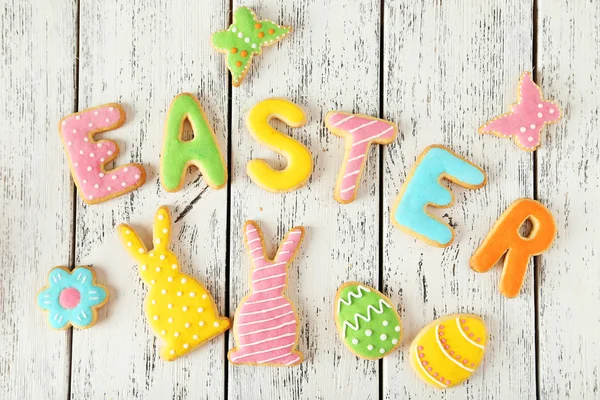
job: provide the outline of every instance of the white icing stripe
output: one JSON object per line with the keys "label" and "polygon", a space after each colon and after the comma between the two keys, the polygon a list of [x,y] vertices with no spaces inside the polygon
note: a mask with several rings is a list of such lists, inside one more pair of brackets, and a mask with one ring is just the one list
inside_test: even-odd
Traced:
{"label": "white icing stripe", "polygon": [[355,115],[351,115],[341,120],[334,124],[333,125],[333,126],[337,126],[340,125],[345,122],[355,117],[353,116]]}
{"label": "white icing stripe", "polygon": [[460,332],[465,339],[469,342],[477,347],[481,348],[483,351],[485,347],[477,343],[468,337],[462,329],[459,319],[461,317],[457,317],[456,320],[457,325]]}
{"label": "white icing stripe", "polygon": [[376,120],[373,120],[354,128],[349,130],[349,133],[353,133],[367,126],[373,125],[374,124],[380,121]]}
{"label": "white icing stripe", "polygon": [[392,125],[391,127],[390,127],[384,131],[378,134],[362,140],[354,143],[352,146],[354,147],[355,146],[369,141],[373,139],[381,136],[390,131],[394,129]]}
{"label": "white icing stripe", "polygon": [[285,307],[289,306],[289,303],[285,303],[276,307],[271,308],[253,312],[241,313],[240,312],[239,316],[252,315],[260,314],[268,312]]}
{"label": "white icing stripe", "polygon": [[253,261],[258,261],[264,259],[264,256],[259,256],[261,257],[254,258]]}
{"label": "white icing stripe", "polygon": [[349,173],[344,175],[344,178],[355,175],[356,175],[361,171],[358,169],[356,170],[355,170]]}
{"label": "white icing stripe", "polygon": [[276,278],[281,277],[287,275],[287,273],[281,273],[283,274],[279,274],[263,278],[253,280],[252,283],[254,283],[267,280]]}
{"label": "white icing stripe", "polygon": [[282,296],[277,296],[279,297],[274,297],[261,300],[260,300],[249,302],[243,303],[247,305],[261,303],[265,302],[270,301],[281,299],[284,297]]}
{"label": "white icing stripe", "polygon": [[296,335],[295,331],[294,333],[290,333],[274,337],[265,339],[250,343],[242,345],[240,346],[243,347],[247,347],[252,346],[258,344],[264,343],[270,341],[280,339],[286,337],[294,336]]}
{"label": "white icing stripe", "polygon": [[366,154],[362,154],[362,155],[357,156],[349,159],[348,162],[351,162],[361,158],[365,157]]}
{"label": "white icing stripe", "polygon": [[449,355],[445,350],[439,338],[438,332],[439,330],[439,325],[437,325],[435,329],[435,332],[436,340],[440,349],[445,356],[457,365],[462,368],[470,372],[474,372],[474,369],[469,368],[464,365]]}
{"label": "white icing stripe", "polygon": [[251,292],[254,293],[258,293],[267,292],[273,290],[282,288],[286,286],[287,285],[279,285],[274,287],[261,290],[255,290]]}
{"label": "white icing stripe", "polygon": [[289,253],[291,251],[283,251],[278,254],[279,255],[281,255]]}
{"label": "white icing stripe", "polygon": [[287,264],[287,262],[281,262],[277,263],[261,267],[253,269],[255,270],[253,271],[258,271],[264,269],[270,268],[282,265]]}
{"label": "white icing stripe", "polygon": [[299,234],[303,233],[299,230],[295,231],[289,232],[288,236],[289,235],[295,234]]}
{"label": "white icing stripe", "polygon": [[437,380],[429,374],[429,373],[422,364],[418,356],[418,351],[415,351],[414,353],[417,364],[421,367],[421,369],[426,375],[426,376],[430,378],[430,380],[434,382],[438,385],[444,388],[447,388],[447,385]]}
{"label": "white icing stripe", "polygon": [[252,250],[251,249],[251,253],[253,253],[259,250],[262,250],[262,246],[261,248],[260,246],[256,248]]}
{"label": "white icing stripe", "polygon": [[263,350],[242,355],[241,356],[234,359],[232,357],[232,361],[236,361],[246,357],[258,354],[268,353],[269,352],[286,348],[294,345],[294,342],[288,344],[271,349]]}
{"label": "white icing stripe", "polygon": [[243,326],[255,324],[264,322],[268,322],[288,315],[293,314],[293,311],[289,311],[289,312],[267,319],[254,321],[252,322],[237,324],[238,327]]}
{"label": "white icing stripe", "polygon": [[342,193],[344,193],[351,190],[355,188],[355,185],[353,185],[345,189],[339,191]]}
{"label": "white icing stripe", "polygon": [[344,321],[343,337],[346,338],[346,328],[349,326],[352,330],[357,331],[359,327],[358,319],[360,318],[367,322],[371,321],[370,311],[373,310],[377,314],[381,314],[384,312],[383,305],[391,309],[391,306],[386,303],[383,299],[380,299],[379,304],[379,310],[371,305],[367,306],[367,316],[366,318],[362,315],[358,313],[355,313],[354,318],[354,325],[348,322],[349,321]]}
{"label": "white icing stripe", "polygon": [[347,301],[342,298],[341,297],[338,301],[338,313],[340,312],[342,303],[348,306],[350,306],[352,302],[352,297],[359,298],[361,298],[364,294],[360,291],[369,292],[370,292],[370,290],[364,286],[358,285],[356,293],[350,290],[347,297]]}
{"label": "white icing stripe", "polygon": [[282,358],[289,356],[292,353],[288,353],[275,357],[269,359],[263,360],[256,362],[259,364],[265,363],[271,361]]}
{"label": "white icing stripe", "polygon": [[247,242],[249,244],[255,242],[260,241],[260,237],[258,238],[257,238]]}
{"label": "white icing stripe", "polygon": [[82,284],[85,283],[86,279],[87,281],[87,276],[84,276],[81,281]]}
{"label": "white icing stripe", "polygon": [[239,337],[246,336],[258,333],[274,330],[279,329],[285,326],[288,326],[296,323],[295,319],[294,321],[290,321],[282,324],[275,327],[262,329],[255,331],[242,334],[239,335]]}
{"label": "white icing stripe", "polygon": [[256,232],[256,229],[250,229],[252,230],[247,230],[246,233],[251,233]]}
{"label": "white icing stripe", "polygon": [[295,363],[301,359],[299,357],[285,364],[287,366]]}

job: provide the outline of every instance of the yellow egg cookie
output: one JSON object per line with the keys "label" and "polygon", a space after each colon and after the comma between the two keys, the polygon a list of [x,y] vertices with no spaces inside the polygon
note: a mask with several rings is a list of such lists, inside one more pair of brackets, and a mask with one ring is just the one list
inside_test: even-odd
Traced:
{"label": "yellow egg cookie", "polygon": [[438,319],[425,326],[414,339],[411,345],[409,356],[411,364],[421,379],[438,389],[445,389],[459,384],[470,377],[480,364],[485,352],[486,339],[487,333],[485,324],[481,318],[475,315],[467,314],[452,314]]}

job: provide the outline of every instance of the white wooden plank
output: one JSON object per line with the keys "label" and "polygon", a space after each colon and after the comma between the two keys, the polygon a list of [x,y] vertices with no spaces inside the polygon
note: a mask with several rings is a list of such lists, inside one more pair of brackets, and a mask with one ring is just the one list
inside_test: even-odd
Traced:
{"label": "white wooden plank", "polygon": [[35,293],[47,284],[46,275],[53,266],[69,264],[72,246],[72,209],[73,189],[56,126],[62,115],[73,111],[75,95],[76,6],[73,2],[53,1],[16,1],[6,0],[0,2],[0,98],[0,118],[3,122],[0,135],[0,166],[1,176],[0,211],[4,218],[0,242],[0,256],[2,263],[0,270],[0,390],[4,399],[37,398],[66,398],[69,385],[70,331],[52,331],[47,322],[47,314],[37,308]]}
{"label": "white wooden plank", "polygon": [[[159,205],[169,205],[175,220],[189,204],[194,206],[174,228],[173,247],[185,271],[202,281],[214,295],[221,313],[225,313],[224,291],[225,282],[227,190],[207,190],[203,178],[188,179],[188,184],[179,192],[171,194],[164,191],[158,181],[159,160],[166,112],[173,97],[184,90],[198,95],[225,154],[227,147],[227,79],[221,70],[220,56],[211,49],[210,34],[224,25],[228,19],[228,4],[220,0],[199,2],[190,0],[145,2],[95,1],[83,0],[81,4],[80,79],[80,109],[112,101],[123,103],[128,119],[123,127],[104,136],[116,139],[122,150],[116,164],[132,161],[144,164],[148,175],[146,184],[130,194],[97,206],[87,206],[78,200],[76,260],[78,264],[93,264],[109,288],[112,298],[100,315],[100,322],[92,329],[74,334],[72,392],[77,399],[120,398],[203,398],[220,399],[224,393],[224,336],[219,337],[182,358],[169,363],[158,358],[159,343],[148,326],[142,308],[147,289],[140,280],[135,262],[121,247],[116,236],[115,225],[128,220],[150,240],[153,215]],[[199,177],[195,170],[191,177]]]}
{"label": "white wooden plank", "polygon": [[[248,281],[250,262],[244,247],[241,228],[246,220],[253,219],[262,226],[270,251],[274,252],[287,230],[296,225],[306,226],[305,239],[289,271],[288,296],[296,306],[301,320],[299,349],[306,358],[300,366],[289,368],[257,367],[229,365],[228,390],[230,398],[257,399],[322,399],[347,398],[374,399],[378,397],[378,363],[358,359],[347,350],[337,335],[333,315],[333,301],[338,286],[349,279],[378,285],[378,151],[372,148],[357,199],[351,205],[340,205],[332,198],[336,177],[343,158],[344,142],[325,129],[323,118],[328,111],[338,109],[377,116],[379,108],[379,40],[380,14],[379,1],[351,2],[340,0],[303,0],[294,2],[266,1],[248,3],[234,2],[234,7],[245,5],[254,9],[259,17],[293,26],[293,32],[278,45],[268,48],[255,60],[246,81],[233,91],[232,144],[233,177],[231,195],[231,315],[249,290]],[[244,123],[248,110],[258,102],[269,97],[284,97],[304,108],[308,122],[303,128],[290,128],[281,123],[274,123],[277,128],[306,144],[314,157],[314,172],[306,187],[290,193],[275,194],[264,191],[250,181],[245,172],[247,160],[264,157],[275,166],[283,167],[286,163],[252,138]],[[228,347],[233,347],[233,334]]]}
{"label": "white wooden plank", "polygon": [[600,218],[597,213],[600,175],[598,131],[600,127],[600,101],[598,97],[600,66],[598,55],[600,8],[599,2],[573,2],[553,0],[538,1],[538,30],[537,77],[546,96],[556,100],[563,108],[563,120],[548,129],[544,137],[544,144],[538,151],[538,186],[539,198],[554,214],[558,227],[557,238],[550,250],[539,257],[539,363],[540,399],[587,399],[598,398],[600,344],[598,310],[600,306],[598,237],[600,232]]}
{"label": "white wooden plank", "polygon": [[[518,80],[522,71],[531,68],[532,36],[532,9],[530,0],[508,2],[498,1],[427,2],[404,0],[386,2],[384,13],[385,117],[398,122],[401,140],[386,148],[384,155],[384,285],[386,293],[401,306],[405,333],[403,349],[384,360],[384,397],[389,398],[521,398],[535,398],[535,356],[533,268],[529,268],[521,294],[517,299],[507,300],[497,290],[501,267],[497,267],[487,274],[477,274],[470,270],[468,260],[501,212],[518,197],[533,197],[533,156],[521,150],[511,141],[488,135],[477,135],[477,128],[488,119],[505,111],[515,100]],[[390,208],[416,159],[426,146],[437,143],[447,145],[488,172],[489,183],[485,187],[474,192],[450,185],[457,199],[453,207],[433,212],[455,226],[456,240],[446,250],[432,247],[396,229],[390,222]],[[442,393],[420,381],[410,366],[407,357],[410,344],[420,329],[435,318],[457,312],[475,313],[483,317],[489,329],[489,344],[482,366],[467,383]]]}

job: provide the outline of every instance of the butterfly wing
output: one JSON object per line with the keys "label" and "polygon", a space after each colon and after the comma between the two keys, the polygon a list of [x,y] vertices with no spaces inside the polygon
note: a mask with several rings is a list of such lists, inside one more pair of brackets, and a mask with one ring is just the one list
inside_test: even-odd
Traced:
{"label": "butterfly wing", "polygon": [[532,124],[527,125],[527,121],[523,119],[521,115],[512,112],[507,114],[500,116],[484,125],[479,129],[480,133],[492,133],[504,137],[514,137],[519,145],[526,150],[533,151],[540,143],[540,133],[542,125],[537,126]]}
{"label": "butterfly wing", "polygon": [[234,11],[233,21],[239,32],[241,32],[246,36],[253,37],[255,26],[258,22],[254,13],[252,10],[246,7],[239,7]]}
{"label": "butterfly wing", "polygon": [[281,39],[291,32],[292,28],[289,26],[281,26],[276,24],[271,21],[267,20],[263,20],[256,26],[262,26],[258,30],[257,35],[260,46],[267,46]]}
{"label": "butterfly wing", "polygon": [[236,46],[237,39],[236,35],[232,32],[228,30],[223,30],[214,33],[211,37],[211,41],[214,47],[218,50],[224,52],[228,52],[232,48]]}

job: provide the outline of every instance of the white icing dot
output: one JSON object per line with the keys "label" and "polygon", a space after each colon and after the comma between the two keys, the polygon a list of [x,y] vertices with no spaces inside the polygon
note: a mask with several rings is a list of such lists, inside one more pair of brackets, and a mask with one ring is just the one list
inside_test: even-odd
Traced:
{"label": "white icing dot", "polygon": [[161,270],[161,268],[160,267],[156,267],[156,272],[160,272]]}
{"label": "white icing dot", "polygon": [[533,142],[534,140],[535,139],[531,136],[529,136],[527,140],[530,142]]}
{"label": "white icing dot", "polygon": [[191,297],[195,297],[195,292],[190,292],[189,295]]}
{"label": "white icing dot", "polygon": [[358,339],[354,338],[353,340],[352,338],[352,343],[355,345],[359,343]]}
{"label": "white icing dot", "polygon": [[392,342],[392,344],[396,345],[398,343],[398,339],[393,339]]}
{"label": "white icing dot", "polygon": [[113,151],[109,150],[108,152],[107,150],[107,153],[109,156],[113,154]]}
{"label": "white icing dot", "polygon": [[[172,323],[173,322],[173,318],[171,316],[168,320],[169,323]],[[178,335],[177,333],[176,335]]]}
{"label": "white icing dot", "polygon": [[140,253],[144,253],[145,250],[143,248],[139,248],[138,251]]}
{"label": "white icing dot", "polygon": [[103,162],[105,161],[105,158],[100,158],[100,161]]}
{"label": "white icing dot", "polygon": [[370,330],[366,330],[365,333],[365,335],[369,337],[370,336],[372,335],[372,331]]}
{"label": "white icing dot", "polygon": [[172,355],[175,354],[174,350],[170,350],[170,354]]}
{"label": "white icing dot", "polygon": [[110,122],[110,120],[111,119],[107,118],[105,120],[106,123]]}
{"label": "white icing dot", "polygon": [[536,115],[540,118],[544,117],[543,116],[543,115],[541,112]]}
{"label": "white icing dot", "polygon": [[535,129],[537,127],[533,124],[531,124],[530,127],[531,129]]}
{"label": "white icing dot", "polygon": [[241,32],[239,32],[238,35],[239,38],[242,38],[243,37],[243,33]]}
{"label": "white icing dot", "polygon": [[78,163],[74,163],[74,166],[77,167],[78,167]]}
{"label": "white icing dot", "polygon": [[95,111],[94,114],[95,115],[97,116],[98,115],[98,111]]}
{"label": "white icing dot", "polygon": [[253,43],[251,46],[254,50],[257,46],[257,45]]}
{"label": "white icing dot", "polygon": [[99,173],[99,177],[102,178],[103,178],[105,174],[103,173]]}
{"label": "white icing dot", "polygon": [[79,153],[81,155],[83,155],[84,152],[82,151],[84,150],[80,150]]}
{"label": "white icing dot", "polygon": [[117,176],[116,175],[112,175],[111,178],[111,179],[116,180],[117,178]]}
{"label": "white icing dot", "polygon": [[70,140],[68,143],[68,146],[72,146],[72,142]]}
{"label": "white icing dot", "polygon": [[384,354],[385,353],[385,349],[383,348],[381,348],[380,351],[381,354]]}
{"label": "white icing dot", "polygon": [[179,332],[175,332],[174,335],[175,337],[179,337],[180,335],[180,333]]}
{"label": "white icing dot", "polygon": [[87,169],[87,171],[92,171],[92,167],[90,166],[88,166]]}
{"label": "white icing dot", "polygon": [[189,344],[186,343],[182,346],[186,349],[189,347]]}
{"label": "white icing dot", "polygon": [[182,284],[184,284],[188,281],[187,280],[186,278],[182,278],[181,281]]}
{"label": "white icing dot", "polygon": [[76,120],[80,120],[80,116],[78,114],[75,118]]}
{"label": "white icing dot", "polygon": [[127,242],[127,246],[130,247],[132,246],[132,242]]}
{"label": "white icing dot", "polygon": [[193,339],[196,340],[198,339],[198,335],[193,335]]}
{"label": "white icing dot", "polygon": [[156,314],[153,318],[154,320],[158,320],[159,318],[158,314],[157,316]]}
{"label": "white icing dot", "polygon": [[205,310],[201,307],[200,308],[199,307],[197,311],[200,313],[201,313]]}
{"label": "white icing dot", "polygon": [[95,184],[94,187],[94,188],[98,189],[99,188],[99,184]]}
{"label": "white icing dot", "polygon": [[128,167],[125,167],[124,170],[124,172],[128,172]]}
{"label": "white icing dot", "polygon": [[88,137],[84,138],[84,142],[88,142],[90,140],[87,138]]}
{"label": "white icing dot", "polygon": [[173,304],[170,303],[166,306],[170,309],[172,309],[173,308]]}
{"label": "white icing dot", "polygon": [[134,177],[136,178],[134,179],[139,179],[140,177],[139,173],[138,175],[137,173]]}
{"label": "white icing dot", "polygon": [[141,268],[144,272],[147,268],[147,265],[141,265]]}
{"label": "white icing dot", "polygon": [[177,265],[176,264],[172,264],[172,269],[177,269]]}
{"label": "white icing dot", "polygon": [[183,293],[180,291],[178,291],[177,294],[177,296],[181,297]]}
{"label": "white icing dot", "polygon": [[525,127],[521,127],[520,130],[521,133],[525,133],[526,132],[526,128]]}
{"label": "white icing dot", "polygon": [[87,180],[85,179],[84,178],[82,182],[85,184],[87,184]]}
{"label": "white icing dot", "polygon": [[551,114],[552,114],[556,111],[554,109],[550,109],[549,112]]}
{"label": "white icing dot", "polygon": [[166,256],[164,255],[160,255],[160,257],[158,257],[162,260],[165,260]]}
{"label": "white icing dot", "polygon": [[89,195],[88,198],[88,199],[92,200],[93,199],[93,195]]}
{"label": "white icing dot", "polygon": [[73,128],[72,133],[77,133],[77,131],[78,130],[74,129]]}
{"label": "white icing dot", "polygon": [[543,104],[541,102],[539,105],[538,103],[538,108],[542,109],[543,108]]}
{"label": "white icing dot", "polygon": [[368,347],[368,350],[373,350],[373,346],[372,345],[368,345],[367,349]]}
{"label": "white icing dot", "polygon": [[113,107],[109,107],[109,111],[113,112],[112,111],[115,109]]}
{"label": "white icing dot", "polygon": [[159,220],[163,220],[164,219],[164,215],[160,214],[159,213],[158,218]]}
{"label": "white icing dot", "polygon": [[205,295],[204,293],[202,296],[202,299],[206,299],[207,297],[206,293]]}
{"label": "white icing dot", "polygon": [[382,340],[382,341],[387,339],[387,335],[385,334],[381,334],[380,336],[380,340]]}
{"label": "white icing dot", "polygon": [[187,328],[188,328],[192,325],[188,322],[186,322],[184,326]]}
{"label": "white icing dot", "polygon": [[88,125],[88,127],[91,127],[89,128],[93,127],[93,123],[90,122]]}
{"label": "white icing dot", "polygon": [[235,33],[236,31],[237,33],[237,27],[233,26],[231,29],[231,31]]}
{"label": "white icing dot", "polygon": [[112,189],[109,185],[107,188],[107,191],[111,191]]}
{"label": "white icing dot", "polygon": [[250,42],[250,38],[248,37],[246,37],[244,41],[246,42],[244,43],[249,43]]}
{"label": "white icing dot", "polygon": [[166,333],[165,329],[164,331],[163,329],[161,332],[162,335],[165,335]]}
{"label": "white icing dot", "polygon": [[215,321],[213,325],[216,327],[220,327],[218,326],[220,325],[218,321]]}
{"label": "white icing dot", "polygon": [[154,280],[155,279],[151,280],[151,284],[155,284],[157,282]]}
{"label": "white icing dot", "polygon": [[155,243],[158,244],[162,243],[161,242],[160,238],[156,238],[158,239],[155,239]]}
{"label": "white icing dot", "polygon": [[383,326],[388,326],[389,322],[386,320],[385,320],[382,322]]}
{"label": "white icing dot", "polygon": [[122,182],[121,186],[124,187],[126,186],[126,182]]}
{"label": "white icing dot", "polygon": [[173,277],[170,276],[166,279],[170,282],[172,282],[173,281]]}
{"label": "white icing dot", "polygon": [[66,121],[63,120],[62,123],[63,126],[66,125]]}
{"label": "white icing dot", "polygon": [[167,227],[166,229],[165,227],[162,231],[164,232],[162,233],[167,233],[168,231]]}
{"label": "white icing dot", "polygon": [[396,326],[395,329],[396,332],[400,332],[400,328],[401,330],[400,326]]}
{"label": "white icing dot", "polygon": [[153,257],[155,255],[153,254],[155,253],[151,252],[149,253],[150,257]]}
{"label": "white icing dot", "polygon": [[188,307],[187,306],[183,306],[182,309],[185,313],[188,309]]}
{"label": "white icing dot", "polygon": [[89,155],[92,159],[95,155],[94,153],[90,153]]}
{"label": "white icing dot", "polygon": [[167,290],[166,289],[162,289],[161,292],[162,294],[166,294],[167,292]]}
{"label": "white icing dot", "polygon": [[153,304],[156,304],[156,300],[151,300],[152,305]]}
{"label": "white icing dot", "polygon": [[199,324],[199,326],[204,326],[205,324],[205,322],[204,321],[200,321]]}
{"label": "white icing dot", "polygon": [[102,147],[102,143],[97,143],[97,147]]}

